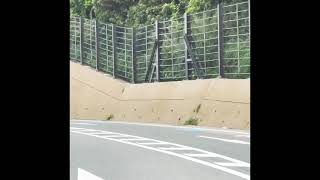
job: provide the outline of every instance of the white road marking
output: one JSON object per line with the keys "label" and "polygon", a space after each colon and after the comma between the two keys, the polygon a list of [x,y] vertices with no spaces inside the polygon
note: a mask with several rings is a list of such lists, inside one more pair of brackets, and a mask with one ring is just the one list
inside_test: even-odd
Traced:
{"label": "white road marking", "polygon": [[86,131],[90,132],[94,131],[95,132],[103,132],[99,130],[87,129],[80,129],[80,131],[84,132],[88,132]]}
{"label": "white road marking", "polygon": [[131,136],[119,135],[107,135],[102,137],[113,138],[118,138],[125,137],[123,138],[128,137],[129,137]]}
{"label": "white road marking", "polygon": [[165,150],[192,150],[192,148],[177,147],[158,147],[158,149]]}
{"label": "white road marking", "polygon": [[223,166],[232,167],[242,167],[243,165],[244,164],[238,163],[231,163],[219,162],[215,162],[215,163]]}
{"label": "white road marking", "polygon": [[183,155],[186,155],[192,157],[218,157],[216,155],[210,154],[194,154],[186,153]]}
{"label": "white road marking", "polygon": [[93,174],[80,168],[78,168],[78,175],[77,180],[103,180],[103,179],[97,176],[96,176]]}
{"label": "white road marking", "polygon": [[71,130],[77,130],[75,129],[82,130],[85,128],[74,127],[70,127]]}
{"label": "white road marking", "polygon": [[119,121],[106,121],[88,120],[72,120],[73,122],[77,122],[82,121],[87,122],[102,123],[106,124],[104,123],[124,124],[127,124],[144,126],[148,126],[163,127],[173,128],[188,129],[194,129],[204,131],[220,132],[238,134],[248,135],[250,134],[242,130],[238,130],[220,129],[211,128],[199,127],[186,127],[170,125],[161,124],[151,123],[139,123]]}
{"label": "white road marking", "polygon": [[145,141],[149,139],[141,139],[133,138],[129,138],[127,139],[122,139],[120,140],[127,141]]}
{"label": "white road marking", "polygon": [[[116,138],[109,138],[111,137],[97,135],[83,132],[75,130],[72,130],[73,133],[77,133],[105,139],[118,142],[135,146],[167,154],[185,159],[197,163],[217,169],[228,173],[248,180],[250,179],[250,175],[231,169],[224,167],[220,165],[202,160],[191,157],[184,154],[181,154],[167,150],[160,149],[156,147],[146,146],[145,144],[137,143],[126,141]],[[149,138],[145,138],[146,139],[159,143],[161,142],[166,144],[171,145],[174,147],[180,147],[195,151],[199,153],[206,154],[210,154],[211,156],[209,157],[217,157],[233,163],[241,164],[241,167],[250,167],[250,164],[236,159],[231,158],[226,156],[211,152],[200,149],[173,143],[167,142],[162,141]],[[144,138],[144,137],[116,133],[116,134],[133,137],[140,138]]]}
{"label": "white road marking", "polygon": [[92,134],[96,134],[96,135],[100,134],[100,135],[104,134],[108,135],[106,134],[113,134],[115,133],[105,132],[95,132],[93,133],[89,133]]}
{"label": "white road marking", "polygon": [[241,137],[245,137],[250,138],[250,135],[236,135],[234,136]]}
{"label": "white road marking", "polygon": [[239,140],[235,140],[225,139],[212,137],[206,136],[197,136],[202,138],[213,139],[223,141],[232,143],[245,144],[250,144],[250,142],[241,141]]}
{"label": "white road marking", "polygon": [[70,123],[73,125],[95,125],[97,124],[87,123]]}
{"label": "white road marking", "polygon": [[161,142],[150,142],[146,143],[139,143],[137,144],[146,145],[156,145],[167,144],[169,143]]}

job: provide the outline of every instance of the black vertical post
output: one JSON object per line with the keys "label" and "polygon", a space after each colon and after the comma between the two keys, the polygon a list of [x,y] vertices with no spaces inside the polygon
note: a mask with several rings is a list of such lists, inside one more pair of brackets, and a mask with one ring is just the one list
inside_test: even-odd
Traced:
{"label": "black vertical post", "polygon": [[112,24],[112,43],[113,47],[112,45],[113,57],[113,77],[116,78],[117,69],[116,62],[117,57],[116,56],[116,39],[115,41],[116,37],[115,28],[114,24]]}
{"label": "black vertical post", "polygon": [[[188,58],[188,49],[185,41],[185,50],[184,52],[185,56],[184,54],[185,58],[185,77],[186,75],[185,79],[188,80],[189,78],[189,73]],[[186,12],[184,15],[184,35],[187,36],[188,34],[188,16]]]}
{"label": "black vertical post", "polygon": [[83,40],[84,36],[83,35],[83,22],[82,17],[78,17],[81,19],[79,19],[80,27],[80,63],[83,64]]}
{"label": "black vertical post", "polygon": [[135,48],[135,43],[136,39],[135,34],[135,28],[132,28],[132,83],[135,83],[136,75],[135,70],[136,72],[136,66],[135,62],[136,64]]}
{"label": "black vertical post", "polygon": [[[159,61],[159,47],[160,43],[159,42],[157,47],[156,45],[155,59],[156,57],[155,61],[156,65],[155,63],[156,67],[156,81],[159,82],[160,82]],[[158,20],[156,20],[155,25],[156,41],[160,42],[159,41],[159,29]],[[151,75],[152,77],[152,74]]]}
{"label": "black vertical post", "polygon": [[105,33],[106,45],[106,51],[105,51],[107,56],[106,57],[106,61],[107,59],[106,64],[106,69],[105,69],[107,73],[109,69],[109,50],[108,52],[109,48],[108,33],[108,29],[107,31],[108,27],[108,24],[106,24],[105,27],[105,31],[106,35]]}
{"label": "black vertical post", "polygon": [[219,56],[219,64],[220,70],[219,68],[219,73],[222,78],[224,77],[224,43],[224,37],[223,24],[224,19],[223,14],[224,16],[223,5],[223,0],[218,0],[217,6],[218,24],[218,42],[219,42],[218,46]]}
{"label": "black vertical post", "polygon": [[98,26],[98,22],[99,21],[95,20],[95,41],[96,55],[95,54],[96,58],[96,70],[99,71],[99,39],[98,28],[99,24]]}

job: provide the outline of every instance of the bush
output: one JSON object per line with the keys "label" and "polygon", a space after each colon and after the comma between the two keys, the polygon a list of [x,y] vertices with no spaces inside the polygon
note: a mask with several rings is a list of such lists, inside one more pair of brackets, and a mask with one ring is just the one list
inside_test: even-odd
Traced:
{"label": "bush", "polygon": [[113,116],[115,115],[111,114],[106,116],[106,120],[111,120],[115,117]]}
{"label": "bush", "polygon": [[194,117],[193,117],[191,118],[190,118],[186,121],[185,121],[184,125],[198,125],[199,123],[199,119]]}

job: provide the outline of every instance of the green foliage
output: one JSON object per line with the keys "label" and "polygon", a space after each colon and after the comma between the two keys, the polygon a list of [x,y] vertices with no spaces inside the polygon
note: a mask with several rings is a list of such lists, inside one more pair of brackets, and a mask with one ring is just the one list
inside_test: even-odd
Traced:
{"label": "green foliage", "polygon": [[90,12],[93,6],[93,0],[70,0],[70,11],[71,15],[75,16],[79,16],[87,18],[90,18]]}
{"label": "green foliage", "polygon": [[95,8],[94,17],[101,21],[106,22],[113,23],[121,25],[131,25],[138,26],[142,24],[149,24],[154,22],[158,19],[161,20],[173,18],[178,17],[184,13],[187,6],[190,0],[140,0],[70,0],[70,9],[71,15],[76,16],[81,16],[86,18],[90,18],[90,12],[93,6]]}
{"label": "green foliage", "polygon": [[[185,12],[189,13],[193,13],[216,8],[218,0],[70,0],[70,6],[71,14],[88,18],[90,17],[90,12],[93,6],[95,9],[94,16],[99,20],[105,22],[113,23],[121,25],[136,26],[154,23],[156,19],[160,20],[164,20],[181,17]],[[225,4],[247,1],[245,0],[224,0]]]}
{"label": "green foliage", "polygon": [[196,125],[197,126],[198,125],[200,120],[198,118],[192,117],[190,118],[186,121],[185,121],[184,125]]}
{"label": "green foliage", "polygon": [[188,13],[192,13],[201,11],[215,8],[216,6],[217,1],[211,0],[190,0],[189,5],[186,12]]}
{"label": "green foliage", "polygon": [[70,12],[72,16],[84,16],[85,14],[85,8],[83,0],[70,0]]}
{"label": "green foliage", "polygon": [[111,120],[115,117],[114,116],[113,114],[108,114],[110,115],[107,115],[105,120]]}

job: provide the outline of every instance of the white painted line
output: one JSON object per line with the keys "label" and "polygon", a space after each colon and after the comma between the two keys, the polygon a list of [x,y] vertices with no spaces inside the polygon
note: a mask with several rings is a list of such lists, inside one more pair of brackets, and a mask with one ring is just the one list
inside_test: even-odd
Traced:
{"label": "white painted line", "polygon": [[173,125],[169,125],[152,123],[136,123],[132,122],[116,121],[107,121],[89,120],[70,120],[76,122],[82,121],[87,122],[91,122],[104,124],[106,123],[123,124],[127,124],[144,126],[148,126],[163,127],[174,128],[189,129],[193,129],[205,131],[220,132],[231,133],[238,134],[249,135],[249,133],[243,130],[237,130],[219,129],[214,128],[198,127],[186,127]]}
{"label": "white painted line", "polygon": [[72,129],[85,129],[83,128],[71,127],[69,128]]}
{"label": "white painted line", "polygon": [[[248,180],[250,179],[250,175],[231,169],[212,163],[202,160],[198,159],[174,152],[164,150],[154,147],[147,146],[139,144],[140,143],[135,143],[127,141],[124,141],[120,139],[113,138],[109,138],[105,136],[99,136],[81,132],[75,132],[77,133],[105,139],[135,146],[159,152],[178,157],[197,163],[217,169],[228,173]],[[191,150],[196,151],[205,154],[211,154],[217,157],[234,163],[238,163],[244,165],[241,167],[250,167],[250,164],[239,160],[235,159],[222,155],[216,153],[210,152],[196,148],[194,148],[187,146],[157,140],[148,138],[145,138],[151,141],[162,142],[175,146],[184,147],[188,149],[193,149]],[[131,137],[142,138],[144,137],[142,137],[130,135]]]}
{"label": "white painted line", "polygon": [[77,180],[103,180],[103,179],[97,176],[96,176],[93,174],[80,168],[78,168],[78,175]]}
{"label": "white painted line", "polygon": [[193,154],[185,153],[184,155],[192,157],[218,157],[216,155],[212,154]]}
{"label": "white painted line", "polygon": [[131,138],[129,139],[122,139],[120,140],[127,141],[145,141],[149,139],[139,139],[135,138]]}
{"label": "white painted line", "polygon": [[139,143],[137,144],[146,145],[156,145],[167,144],[169,143],[161,142],[150,142],[146,143]]}
{"label": "white painted line", "polygon": [[125,137],[129,137],[131,136],[119,135],[109,135],[103,136],[99,135],[99,136],[109,138],[114,138]]}
{"label": "white painted line", "polygon": [[89,134],[93,134],[98,135],[98,134],[100,135],[107,134],[105,135],[110,134],[114,134],[116,133],[104,132],[96,132],[92,133]]}
{"label": "white painted line", "polygon": [[86,129],[80,129],[76,131],[85,132],[93,132],[91,131],[96,132],[102,132],[100,130],[96,130]]}
{"label": "white painted line", "polygon": [[243,167],[243,164],[239,163],[227,163],[223,162],[225,163],[219,162],[215,162],[216,164],[229,167]]}
{"label": "white painted line", "polygon": [[71,123],[74,125],[95,125],[97,124],[87,123]]}
{"label": "white painted line", "polygon": [[235,140],[225,139],[212,137],[206,136],[197,136],[202,138],[213,139],[223,141],[232,143],[243,144],[250,144],[250,142],[241,141],[239,140]]}
{"label": "white painted line", "polygon": [[[142,143],[137,143],[135,144],[146,145],[151,145],[164,144],[181,147],[190,148],[195,151],[202,152],[200,153],[207,154],[212,154],[213,156],[221,158],[232,162],[239,163],[243,164],[244,167],[250,167],[250,164],[239,160],[235,159],[222,155],[210,152],[203,150],[182,145],[173,143],[166,142],[158,140],[147,138],[136,136],[124,134],[117,133],[113,133],[116,134],[131,137],[148,139],[148,140],[152,142]],[[86,133],[75,131],[73,132],[78,133],[86,135],[90,135],[95,137],[102,138],[110,140],[114,140],[120,142],[123,140],[120,138],[111,139],[113,138],[105,138],[106,136],[93,135],[90,133]],[[108,131],[103,131],[106,132],[110,132]],[[156,148],[158,147],[153,147]]]}
{"label": "white painted line", "polygon": [[192,148],[177,147],[158,147],[158,149],[165,150],[192,150]]}
{"label": "white painted line", "polygon": [[234,136],[241,137],[245,137],[250,138],[250,135],[236,135]]}
{"label": "white painted line", "polygon": [[97,131],[80,130],[73,130],[69,132],[74,132],[75,133],[80,132],[89,134],[98,135],[111,135],[109,136],[114,135],[114,136],[117,135],[118,137],[119,134],[108,132],[98,130],[100,131],[97,130]]}

